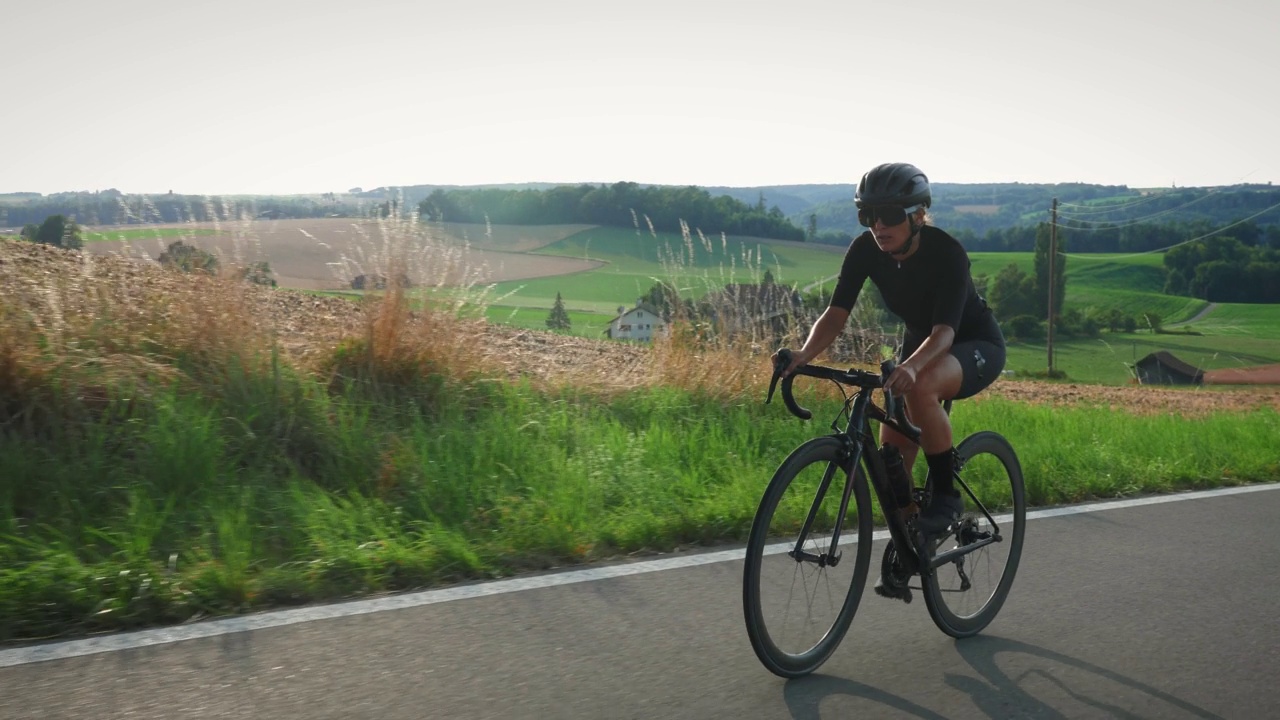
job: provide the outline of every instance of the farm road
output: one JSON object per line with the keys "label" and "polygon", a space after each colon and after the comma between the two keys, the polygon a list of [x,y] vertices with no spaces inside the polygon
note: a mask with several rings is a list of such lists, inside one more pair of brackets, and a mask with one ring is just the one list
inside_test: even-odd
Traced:
{"label": "farm road", "polygon": [[1203,308],[1196,315],[1189,319],[1184,321],[1166,324],[1165,327],[1170,328],[1188,325],[1202,320],[1218,308],[1218,303],[1210,302]]}
{"label": "farm road", "polygon": [[935,630],[920,599],[908,607],[867,594],[852,630],[832,659],[814,676],[785,683],[760,668],[741,623],[740,560],[482,597],[100,654],[3,667],[15,651],[0,651],[0,718],[734,718],[1006,718],[1011,717],[1246,718],[1271,716],[1280,700],[1280,625],[1275,616],[1280,574],[1256,566],[1280,550],[1273,523],[1280,514],[1280,485],[1239,493],[1033,519],[1010,602],[984,635],[958,643]]}

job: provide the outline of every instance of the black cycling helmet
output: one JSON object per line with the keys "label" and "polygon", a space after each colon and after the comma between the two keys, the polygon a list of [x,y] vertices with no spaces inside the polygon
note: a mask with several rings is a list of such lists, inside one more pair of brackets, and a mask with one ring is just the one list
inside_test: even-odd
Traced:
{"label": "black cycling helmet", "polygon": [[916,166],[906,163],[888,163],[876,166],[862,177],[855,192],[855,205],[859,208],[866,206],[896,206],[904,208],[920,206],[929,207],[931,203],[931,192],[927,176]]}

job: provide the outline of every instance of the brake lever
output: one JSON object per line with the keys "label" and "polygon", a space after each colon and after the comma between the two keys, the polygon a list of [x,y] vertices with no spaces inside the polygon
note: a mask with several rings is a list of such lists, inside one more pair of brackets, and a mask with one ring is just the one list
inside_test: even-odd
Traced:
{"label": "brake lever", "polygon": [[780,349],[777,353],[777,357],[774,362],[774,369],[766,400],[766,404],[770,404],[779,380],[782,378],[782,374],[790,364],[792,359],[792,355],[790,349]]}
{"label": "brake lever", "polygon": [[892,392],[882,386],[897,367],[893,360],[885,360],[880,365],[881,373],[882,389],[885,399],[885,411],[886,415],[895,419],[902,428],[918,437],[920,433],[919,428],[912,423],[907,416],[905,403]]}
{"label": "brake lever", "polygon": [[880,366],[881,376],[881,388],[885,397],[885,413],[891,417],[895,415],[896,406],[898,401],[896,395],[884,386],[896,368],[895,360],[889,359],[881,362]]}

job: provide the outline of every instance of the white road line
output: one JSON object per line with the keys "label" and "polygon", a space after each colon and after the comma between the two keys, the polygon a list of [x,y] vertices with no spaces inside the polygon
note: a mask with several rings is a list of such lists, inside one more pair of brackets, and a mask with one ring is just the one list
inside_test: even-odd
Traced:
{"label": "white road line", "polygon": [[[0,668],[145,647],[317,621],[410,608],[440,603],[696,566],[743,560],[743,549],[737,549],[578,570],[532,577],[518,578],[409,593],[386,597],[256,614],[179,626],[0,650]],[[1026,516],[1031,520],[1280,489],[1280,484],[1265,484],[1109,501],[1031,511]],[[768,547],[770,554],[785,552],[790,545],[783,543]],[[873,534],[875,540],[887,539],[887,531],[880,531]]]}

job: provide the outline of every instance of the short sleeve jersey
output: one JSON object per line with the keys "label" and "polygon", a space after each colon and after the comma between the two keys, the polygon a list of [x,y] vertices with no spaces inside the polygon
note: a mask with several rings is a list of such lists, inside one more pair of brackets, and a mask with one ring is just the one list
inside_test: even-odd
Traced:
{"label": "short sleeve jersey", "polygon": [[847,251],[830,305],[851,311],[867,279],[871,279],[881,293],[887,308],[902,320],[911,334],[922,339],[930,334],[934,325],[948,325],[955,331],[957,341],[977,339],[988,324],[986,302],[977,294],[970,271],[970,261],[962,245],[943,230],[927,225],[921,229],[919,239],[920,247],[909,259],[901,262],[879,249],[869,230],[854,240]]}

